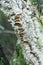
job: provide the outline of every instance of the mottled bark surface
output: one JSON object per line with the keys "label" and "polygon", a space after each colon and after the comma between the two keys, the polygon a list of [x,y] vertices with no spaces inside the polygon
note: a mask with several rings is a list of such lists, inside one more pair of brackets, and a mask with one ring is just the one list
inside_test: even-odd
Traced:
{"label": "mottled bark surface", "polygon": [[[24,43],[22,44],[22,48],[23,48],[23,54],[24,54],[24,58],[26,58],[26,62],[31,64],[31,65],[43,65],[43,24],[41,24],[41,22],[43,23],[42,21],[40,21],[40,19],[42,20],[41,18],[39,18],[39,14],[37,14],[38,13],[36,7],[34,8],[34,6],[32,6],[31,2],[29,0],[27,0],[27,2],[24,1],[24,0],[2,0],[0,1],[0,8],[7,16],[8,17],[8,20],[12,24],[12,27],[15,27],[15,31],[17,30],[18,32],[15,33],[19,34],[20,40],[21,40],[21,42]],[[19,33],[21,33],[22,30],[23,34],[20,35]],[[17,22],[16,24],[15,22]],[[17,25],[14,25],[17,24]],[[18,23],[18,22],[20,22]],[[19,23],[20,23],[20,24]],[[18,25],[19,24],[19,25]]]}

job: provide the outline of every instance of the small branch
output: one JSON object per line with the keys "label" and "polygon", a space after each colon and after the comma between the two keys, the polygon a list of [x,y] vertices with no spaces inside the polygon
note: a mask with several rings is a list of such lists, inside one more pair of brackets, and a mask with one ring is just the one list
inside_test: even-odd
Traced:
{"label": "small branch", "polygon": [[15,34],[15,32],[14,31],[4,30],[5,31],[0,31],[0,33],[4,33]]}

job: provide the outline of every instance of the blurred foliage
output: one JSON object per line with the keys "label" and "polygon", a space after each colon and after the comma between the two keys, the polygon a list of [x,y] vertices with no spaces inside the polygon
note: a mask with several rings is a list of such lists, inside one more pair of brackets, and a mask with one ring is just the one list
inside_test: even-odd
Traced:
{"label": "blurred foliage", "polygon": [[14,31],[14,30],[11,25],[12,24],[9,24],[8,20],[4,13],[0,10],[0,27],[2,27],[6,30],[10,30]]}
{"label": "blurred foliage", "polygon": [[23,0],[26,1],[27,3],[27,0]]}
{"label": "blurred foliage", "polygon": [[35,2],[34,3],[38,1],[40,1],[41,4],[43,4],[43,0],[31,0],[31,2]]}
{"label": "blurred foliage", "polygon": [[37,7],[38,12],[42,15],[43,13],[43,0],[31,0],[32,4]]}
{"label": "blurred foliage", "polygon": [[8,58],[9,59],[10,59],[13,53],[16,49],[16,45],[17,39],[16,35],[12,34],[0,34],[0,43],[3,47],[4,52]]}
{"label": "blurred foliage", "polygon": [[27,64],[26,63],[26,62],[22,53],[21,43],[20,45],[19,43],[16,47],[16,51],[13,56],[13,60],[11,64],[14,65],[29,65]]}
{"label": "blurred foliage", "polygon": [[[11,60],[13,53],[16,49],[16,47],[17,39],[18,39],[16,34],[4,33],[0,33],[0,44],[2,45],[3,49],[3,50],[5,54],[9,61],[10,60]],[[0,10],[0,31],[7,30],[13,31],[14,33],[14,30],[11,24],[9,24],[8,20],[4,13]],[[1,62],[0,60],[0,65],[3,65]]]}
{"label": "blurred foliage", "polygon": [[2,62],[1,58],[0,61],[0,65],[4,65]]}

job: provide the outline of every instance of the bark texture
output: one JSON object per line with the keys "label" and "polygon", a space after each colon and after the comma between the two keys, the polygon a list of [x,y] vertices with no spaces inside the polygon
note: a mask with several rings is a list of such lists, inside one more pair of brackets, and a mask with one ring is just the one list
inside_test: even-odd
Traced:
{"label": "bark texture", "polygon": [[[36,13],[38,13],[36,7],[33,6],[29,0],[26,1],[22,0],[1,0],[0,3],[0,10],[2,10],[8,18],[9,23],[12,24],[12,27],[15,27],[15,31],[19,36],[20,41],[21,39],[22,45],[23,50],[24,58],[26,58],[26,62],[29,64],[34,65],[43,65],[43,24],[40,23],[43,23],[42,20],[42,15],[39,19],[39,14]],[[41,20],[41,21],[40,22],[40,20]],[[17,30],[17,31],[16,32],[16,30]]]}

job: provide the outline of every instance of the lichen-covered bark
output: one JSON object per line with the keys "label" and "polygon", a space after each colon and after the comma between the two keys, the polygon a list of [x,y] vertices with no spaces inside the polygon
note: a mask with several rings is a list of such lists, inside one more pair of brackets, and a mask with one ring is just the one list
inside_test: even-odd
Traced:
{"label": "lichen-covered bark", "polygon": [[[22,26],[23,31],[24,29],[23,34],[24,32],[23,36],[23,40],[21,40],[23,44],[22,44],[23,51],[24,57],[25,59],[26,57],[26,62],[31,64],[32,65],[43,65],[43,25],[41,23],[39,18],[36,16],[38,16],[37,12],[38,13],[36,8],[34,8],[29,0],[26,1],[28,2],[26,2],[23,0],[1,0],[0,3],[0,9],[7,15],[9,23],[10,21],[12,25],[12,26],[16,28],[15,29],[19,32],[20,32],[18,29],[19,26],[17,24],[17,26],[13,24],[15,24],[15,20],[17,21],[19,20],[15,19],[16,16],[16,15],[20,14],[21,16],[19,21]],[[28,44],[27,42],[25,43],[26,42],[23,43],[23,41],[28,41]],[[19,37],[20,37],[20,36],[19,35]]]}

